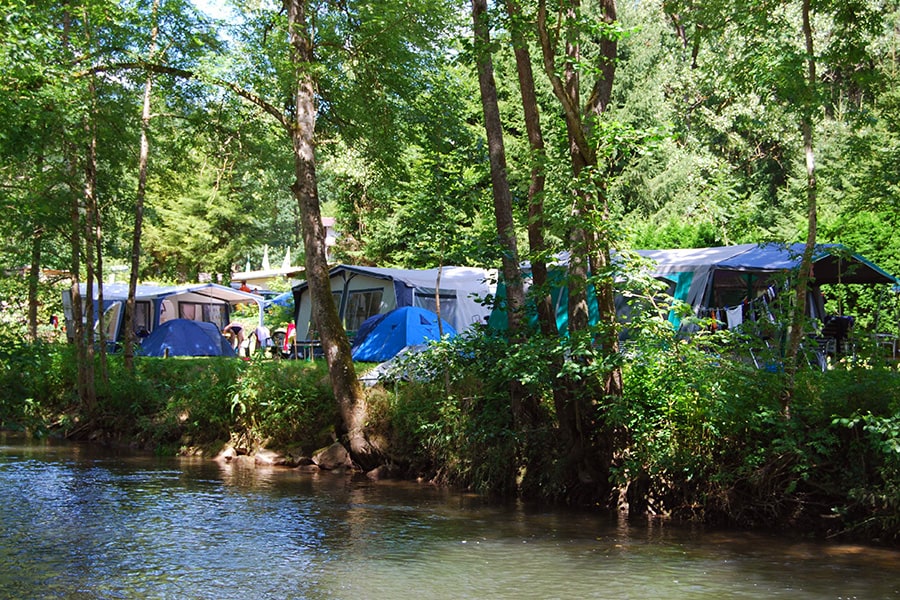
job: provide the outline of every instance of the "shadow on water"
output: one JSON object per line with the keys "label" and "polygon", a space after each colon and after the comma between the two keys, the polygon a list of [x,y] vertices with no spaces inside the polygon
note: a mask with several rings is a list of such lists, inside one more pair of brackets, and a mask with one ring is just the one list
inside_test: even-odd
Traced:
{"label": "shadow on water", "polygon": [[0,484],[5,502],[0,505],[0,598],[302,598],[306,599],[579,598],[900,598],[900,553],[882,549],[791,540],[774,535],[680,527],[661,521],[634,523],[593,513],[494,503],[480,497],[407,482],[372,482],[363,478],[217,463],[201,459],[167,459],[94,447],[47,442],[35,443],[0,435]]}

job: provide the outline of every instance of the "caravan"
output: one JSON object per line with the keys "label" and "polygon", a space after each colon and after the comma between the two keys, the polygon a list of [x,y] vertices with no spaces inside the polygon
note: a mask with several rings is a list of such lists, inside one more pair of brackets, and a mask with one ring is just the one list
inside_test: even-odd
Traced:
{"label": "caravan", "polygon": [[[333,298],[344,327],[353,336],[366,319],[378,314],[384,314],[398,307],[409,306],[424,308],[438,314],[460,333],[476,324],[484,324],[491,309],[482,302],[496,291],[496,273],[483,269],[453,266],[423,270],[409,270],[342,265],[330,269],[330,279]],[[308,283],[304,281],[293,288],[297,340],[308,340],[315,337],[315,328],[311,320],[311,302]]]}
{"label": "caravan", "polygon": [[[221,332],[230,321],[232,313],[238,304],[257,305],[259,313],[259,324],[262,326],[264,297],[212,283],[171,286],[138,285],[135,294],[134,329],[136,334],[150,334],[161,324],[174,319],[185,319],[215,324]],[[103,289],[103,307],[99,307],[99,290],[95,286],[93,293],[94,327],[98,329],[100,321],[99,316],[102,311],[105,338],[111,343],[119,343],[124,340],[124,309],[129,287],[125,284],[104,284]],[[61,294],[66,322],[66,330],[70,340],[74,334],[71,290],[67,289]],[[87,287],[82,283],[79,290],[85,307]]]}

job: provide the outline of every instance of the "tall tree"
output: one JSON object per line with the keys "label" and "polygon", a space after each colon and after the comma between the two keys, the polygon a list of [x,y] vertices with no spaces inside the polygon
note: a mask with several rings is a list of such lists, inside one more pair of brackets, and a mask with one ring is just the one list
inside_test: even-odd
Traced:
{"label": "tall tree", "polygon": [[[124,328],[125,332],[123,358],[126,369],[133,370],[133,364],[135,333],[134,326],[135,298],[140,266],[141,241],[150,151],[149,132],[151,113],[151,94],[153,87],[153,74],[148,72],[145,81],[142,108],[137,192],[134,205],[134,225],[131,248],[129,286],[124,317]],[[159,29],[158,20],[160,0],[152,0],[150,42],[148,50],[148,61],[155,61]]]}
{"label": "tall tree", "polygon": [[[571,359],[579,366],[563,379],[567,391],[564,402],[557,402],[557,415],[567,440],[569,468],[583,488],[581,501],[607,501],[613,446],[613,433],[604,416],[608,399],[622,395],[622,375],[618,360],[618,330],[614,302],[614,277],[611,252],[614,241],[607,194],[607,174],[599,157],[611,152],[610,143],[602,139],[604,114],[610,106],[616,66],[619,32],[615,0],[601,0],[597,7],[597,18],[578,0],[565,0],[552,4],[545,0],[538,0],[536,26],[544,70],[563,114],[567,134],[569,159],[574,182],[572,193],[572,213],[566,242],[570,253],[568,281],[568,328],[572,345]],[[597,302],[599,321],[594,332],[589,317],[589,302]],[[600,39],[593,56],[586,52],[589,40]],[[596,345],[600,348],[602,361],[594,355]],[[594,73],[593,79],[586,78],[584,73]],[[592,287],[596,301],[588,294]]]}
{"label": "tall tree", "polygon": [[807,224],[807,235],[797,280],[797,285],[791,318],[791,325],[786,362],[787,385],[783,395],[783,408],[786,416],[790,416],[790,406],[795,386],[794,381],[797,365],[797,359],[804,334],[807,305],[807,295],[812,274],[812,268],[817,232],[817,189],[815,168],[814,123],[815,114],[818,103],[815,99],[817,83],[816,66],[810,8],[810,0],[801,0],[801,26],[806,58],[807,71],[805,80],[808,87],[800,116],[800,127],[802,136],[806,170]]}
{"label": "tall tree", "polygon": [[507,169],[502,127],[497,97],[497,90],[494,78],[487,0],[472,0],[474,46],[485,128],[488,144],[495,218],[499,244],[502,254],[502,267],[506,289],[506,310],[511,338],[515,339],[520,335],[524,295],[524,291],[512,209],[512,197],[507,176]]}
{"label": "tall tree", "polygon": [[[364,144],[376,157],[397,142],[391,137],[363,138],[366,125],[383,128],[393,122],[404,99],[414,94],[415,66],[427,60],[427,46],[446,23],[442,21],[442,7],[432,2],[427,11],[410,3],[394,3],[386,0],[352,2],[340,7],[308,0],[284,0],[280,16],[264,11],[257,14],[259,18],[248,25],[263,50],[245,56],[258,67],[246,73],[247,81],[225,85],[275,119],[290,138],[294,162],[294,180],[290,188],[298,204],[305,251],[305,276],[309,284],[314,325],[320,337],[335,398],[342,417],[345,439],[352,457],[363,469],[377,465],[382,453],[368,437],[366,429],[366,401],[351,360],[349,341],[338,315],[331,293],[317,176],[317,142],[321,139],[320,102],[325,99],[327,123],[350,138],[381,142]],[[273,39],[270,32],[272,22],[282,24],[284,39]],[[259,77],[259,65],[266,69],[265,77]],[[266,94],[279,98],[275,101],[266,99]]]}
{"label": "tall tree", "polygon": [[316,175],[315,139],[317,110],[316,103],[316,87],[312,68],[315,63],[312,22],[308,4],[303,0],[285,0],[293,70],[293,121],[286,124],[290,133],[295,157],[295,179],[292,190],[299,204],[306,259],[305,276],[309,285],[314,322],[320,335],[334,394],[341,412],[351,454],[355,461],[365,468],[374,466],[379,459],[377,449],[369,443],[365,430],[366,405],[360,384],[354,370],[350,350],[350,345],[332,298],[325,243],[325,234],[319,202]]}

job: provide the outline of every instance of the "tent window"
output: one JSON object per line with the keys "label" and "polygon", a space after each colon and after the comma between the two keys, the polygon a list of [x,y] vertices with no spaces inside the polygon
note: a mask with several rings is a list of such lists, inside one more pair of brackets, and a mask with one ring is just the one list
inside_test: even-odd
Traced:
{"label": "tent window", "polygon": [[[456,319],[458,308],[458,303],[456,293],[439,293],[440,301],[440,317],[449,323],[457,323]],[[414,298],[414,305],[438,314],[438,309],[436,300],[434,290],[421,289],[415,291]]]}
{"label": "tent window", "polygon": [[202,309],[201,305],[195,303],[181,302],[178,305],[178,310],[179,318],[191,320],[202,320]]}
{"label": "tent window", "polygon": [[178,305],[179,317],[185,319],[209,322],[215,324],[221,331],[227,324],[228,316],[228,312],[224,304],[207,304],[188,302],[180,302]]}
{"label": "tent window", "polygon": [[377,289],[350,291],[348,297],[347,305],[345,313],[345,326],[348,332],[353,332],[358,330],[363,321],[370,317],[379,313],[381,308],[383,289],[379,288]]}
{"label": "tent window", "polygon": [[115,302],[102,314],[102,325],[97,324],[97,328],[103,326],[105,339],[109,341],[114,341],[117,333],[120,317],[123,307],[123,302]]}
{"label": "tent window", "polygon": [[135,332],[140,331],[142,327],[147,331],[151,331],[150,316],[150,301],[136,301],[134,307],[133,324]]}

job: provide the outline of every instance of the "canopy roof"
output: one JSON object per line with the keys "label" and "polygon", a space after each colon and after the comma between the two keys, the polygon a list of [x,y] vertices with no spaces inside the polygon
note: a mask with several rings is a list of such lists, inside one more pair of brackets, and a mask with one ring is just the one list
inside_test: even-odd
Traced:
{"label": "canopy roof", "polygon": [[469,291],[475,293],[483,293],[488,290],[488,285],[485,281],[486,273],[484,269],[458,266],[447,266],[440,268],[417,270],[385,268],[347,265],[340,265],[331,269],[332,273],[339,269],[366,274],[388,280],[399,281],[413,288],[436,288],[439,279],[441,289],[451,289]]}
{"label": "canopy roof", "polygon": [[[199,284],[186,284],[174,286],[164,286],[152,284],[143,284],[136,287],[135,297],[140,299],[163,298],[177,294],[188,295],[189,301],[200,302],[207,300],[214,300],[223,301],[233,304],[248,304],[255,303],[260,305],[264,302],[264,298],[256,294],[250,293],[213,283],[203,283]],[[119,283],[103,284],[104,300],[114,300],[127,299],[128,285]],[[94,286],[94,297],[98,297],[98,288]],[[82,291],[87,289],[82,283]]]}
{"label": "canopy roof", "polygon": [[[244,304],[257,304],[260,314],[260,324],[262,324],[262,315],[265,299],[261,296],[213,283],[196,283],[171,286],[164,286],[152,284],[144,284],[136,286],[135,299],[140,300],[161,300],[173,296],[179,296],[178,300],[197,303],[227,303],[231,305]],[[128,296],[128,284],[118,283],[108,283],[103,285],[104,302],[107,307],[111,302],[126,301]],[[99,298],[99,290],[95,284],[93,291],[93,298],[96,302]],[[86,284],[81,284],[80,289],[83,296],[87,292]]]}
{"label": "canopy roof", "polygon": [[[660,274],[688,271],[696,271],[705,267],[722,270],[771,273],[786,272],[799,267],[805,245],[800,243],[789,245],[767,243],[692,249],[643,250],[638,252],[641,256],[651,259],[655,265],[655,271]],[[820,244],[815,247],[813,259],[813,275],[817,284],[857,283],[868,284],[886,283],[897,284],[899,280],[868,260],[839,244]]]}
{"label": "canopy roof", "polygon": [[[672,286],[669,293],[675,298],[690,305],[697,314],[717,308],[726,308],[754,298],[773,284],[781,273],[788,275],[800,266],[805,245],[801,243],[791,244],[763,243],[717,247],[682,249],[637,250],[637,254],[651,262],[648,269],[652,276],[667,280]],[[817,244],[814,249],[812,275],[815,289],[822,284],[890,284],[900,291],[900,280],[868,260],[839,244]],[[558,326],[563,329],[566,322],[566,286],[561,285],[561,290],[554,293]],[[499,329],[505,328],[505,312],[496,308],[491,317],[492,324]],[[569,261],[569,252],[558,255],[556,264],[565,267]],[[497,294],[502,297],[506,290],[502,288]],[[527,263],[523,265],[527,272],[531,268]],[[678,322],[677,316],[672,316],[673,324]],[[818,306],[816,315],[825,309]]]}

